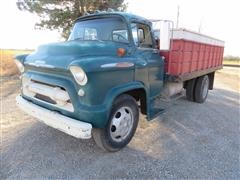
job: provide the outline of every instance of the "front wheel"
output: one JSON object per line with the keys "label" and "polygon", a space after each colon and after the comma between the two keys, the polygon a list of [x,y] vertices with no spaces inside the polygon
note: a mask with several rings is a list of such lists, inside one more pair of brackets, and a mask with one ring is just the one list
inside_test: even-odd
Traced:
{"label": "front wheel", "polygon": [[139,113],[138,106],[134,98],[133,97],[126,94],[123,94],[118,97],[115,101],[113,105],[107,127],[103,129],[98,129],[94,128],[93,131],[93,137],[97,145],[101,148],[106,151],[110,151],[112,152],[117,151],[126,146],[130,141],[135,133],[138,124],[139,118]]}

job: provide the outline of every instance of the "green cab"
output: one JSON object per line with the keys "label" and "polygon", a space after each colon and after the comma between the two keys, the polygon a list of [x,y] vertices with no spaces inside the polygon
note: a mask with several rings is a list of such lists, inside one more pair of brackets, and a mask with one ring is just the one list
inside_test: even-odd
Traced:
{"label": "green cab", "polygon": [[138,106],[140,106],[140,111],[150,120],[157,116],[163,110],[155,106],[154,102],[161,92],[163,88],[164,78],[164,60],[159,54],[152,30],[152,25],[150,21],[141,17],[126,13],[120,12],[105,12],[81,17],[76,20],[68,40],[64,42],[48,44],[40,46],[33,54],[17,56],[16,58],[24,67],[21,77],[22,81],[22,91],[21,95],[23,99],[40,107],[60,114],[66,117],[92,125],[94,138],[98,145],[106,150],[115,151],[125,146],[131,139],[136,129],[138,118]]}

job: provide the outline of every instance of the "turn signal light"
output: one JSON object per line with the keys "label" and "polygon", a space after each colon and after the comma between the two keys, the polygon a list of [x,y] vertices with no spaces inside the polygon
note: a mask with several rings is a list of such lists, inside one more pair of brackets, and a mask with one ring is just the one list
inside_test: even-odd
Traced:
{"label": "turn signal light", "polygon": [[126,54],[126,50],[123,48],[118,48],[117,53],[118,56],[121,57],[125,55]]}

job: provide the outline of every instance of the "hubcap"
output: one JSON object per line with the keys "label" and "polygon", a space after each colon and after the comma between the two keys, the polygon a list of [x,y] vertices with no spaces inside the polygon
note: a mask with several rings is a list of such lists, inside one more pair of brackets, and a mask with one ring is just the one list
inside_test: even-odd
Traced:
{"label": "hubcap", "polygon": [[115,113],[111,121],[110,128],[110,134],[111,138],[115,141],[120,142],[126,138],[129,134],[130,133],[133,126],[133,114],[132,110],[128,107],[120,107]]}
{"label": "hubcap", "polygon": [[203,97],[205,98],[207,96],[209,85],[209,81],[207,78],[205,82],[204,81],[203,92]]}

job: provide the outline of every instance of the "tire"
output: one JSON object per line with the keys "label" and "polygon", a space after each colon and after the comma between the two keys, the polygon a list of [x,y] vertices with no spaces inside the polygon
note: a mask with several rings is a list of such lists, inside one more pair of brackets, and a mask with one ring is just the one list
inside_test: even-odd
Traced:
{"label": "tire", "polygon": [[195,101],[195,94],[194,93],[195,89],[196,79],[192,79],[187,82],[186,91],[186,96],[187,100],[191,101]]}
{"label": "tire", "polygon": [[132,96],[125,94],[123,94],[118,97],[114,102],[112,108],[109,120],[106,128],[101,129],[95,128],[93,128],[93,138],[98,146],[105,151],[114,152],[118,151],[127,145],[131,140],[135,133],[138,124],[139,118],[139,111],[138,106],[135,100]]}
{"label": "tire", "polygon": [[194,91],[195,95],[195,102],[202,103],[204,103],[206,99],[208,94],[209,84],[209,80],[208,75],[204,75],[206,76],[202,76],[197,79],[196,83],[195,92]]}

